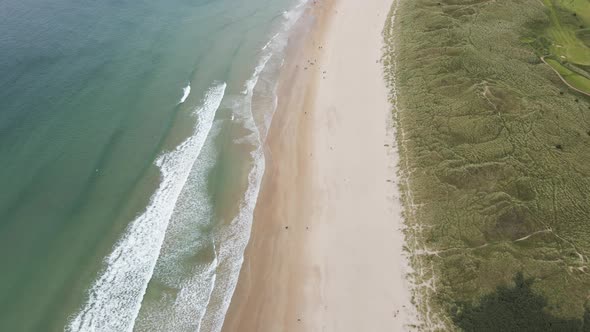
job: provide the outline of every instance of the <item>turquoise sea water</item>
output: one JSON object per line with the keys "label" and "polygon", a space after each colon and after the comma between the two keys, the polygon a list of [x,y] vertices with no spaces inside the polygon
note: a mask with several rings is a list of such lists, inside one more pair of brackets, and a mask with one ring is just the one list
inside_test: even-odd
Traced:
{"label": "turquoise sea water", "polygon": [[276,77],[289,31],[303,10],[303,0],[143,0],[71,1],[7,0],[0,3],[0,203],[0,331],[216,331],[221,327],[242,261],[242,255],[249,236],[252,214],[265,165],[261,146],[276,103]]}

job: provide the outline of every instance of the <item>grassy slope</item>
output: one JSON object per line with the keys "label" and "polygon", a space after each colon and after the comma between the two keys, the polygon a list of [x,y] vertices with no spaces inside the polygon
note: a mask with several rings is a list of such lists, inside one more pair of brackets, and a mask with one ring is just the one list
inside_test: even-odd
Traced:
{"label": "grassy slope", "polygon": [[[395,23],[384,30],[389,49],[384,58],[387,79],[396,86],[398,98],[392,97],[399,108],[396,117],[399,124],[398,141],[402,158],[401,171],[408,181],[403,187],[408,227],[407,233],[418,285],[415,293],[420,308],[427,320],[425,327],[434,327],[435,322],[470,330],[463,322],[478,322],[475,306],[479,303],[508,303],[502,299],[520,271],[529,280],[531,309],[530,315],[550,330],[562,323],[561,330],[579,329],[590,292],[590,99],[567,89],[554,72],[539,60],[538,49],[551,43],[541,37],[551,23],[546,8],[540,0],[401,0]],[[509,310],[491,305],[492,312]]]}

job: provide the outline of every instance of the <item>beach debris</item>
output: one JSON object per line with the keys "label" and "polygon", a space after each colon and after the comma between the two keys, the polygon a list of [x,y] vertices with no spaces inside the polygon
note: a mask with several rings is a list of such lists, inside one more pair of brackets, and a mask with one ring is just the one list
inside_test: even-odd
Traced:
{"label": "beach debris", "polygon": [[288,230],[289,226],[285,226],[285,229]]}
{"label": "beach debris", "polygon": [[559,150],[563,150],[563,148],[561,144],[556,144],[555,147]]}

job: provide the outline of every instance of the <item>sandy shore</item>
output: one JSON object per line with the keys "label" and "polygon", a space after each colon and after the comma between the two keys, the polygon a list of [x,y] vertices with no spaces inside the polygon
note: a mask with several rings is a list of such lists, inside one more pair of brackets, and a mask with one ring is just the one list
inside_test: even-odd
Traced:
{"label": "sandy shore", "polygon": [[395,176],[396,155],[385,145],[392,145],[393,137],[388,135],[387,127],[390,111],[380,62],[382,42],[381,32],[392,2],[388,0],[337,0],[317,2],[306,14],[312,17],[311,29],[297,33],[290,42],[290,50],[281,75],[278,107],[267,141],[267,168],[256,210],[252,234],[238,284],[224,324],[223,331],[407,331],[411,309],[409,288],[405,279],[406,265],[403,250],[401,207],[396,193]]}

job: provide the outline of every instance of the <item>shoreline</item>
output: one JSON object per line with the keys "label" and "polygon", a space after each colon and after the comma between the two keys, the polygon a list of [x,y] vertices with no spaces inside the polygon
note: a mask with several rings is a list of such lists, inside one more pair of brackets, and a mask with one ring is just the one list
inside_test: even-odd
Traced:
{"label": "shoreline", "polygon": [[395,179],[398,160],[392,130],[391,109],[381,63],[383,43],[381,34],[393,0],[377,0],[370,4],[362,4],[354,0],[332,0],[309,3],[304,17],[310,21],[308,26],[300,25],[290,38],[285,62],[280,74],[277,109],[265,145],[267,165],[255,211],[251,235],[238,281],[223,327],[223,331],[311,331],[406,330],[415,317],[407,274],[409,269],[403,248],[404,243],[402,209]]}

